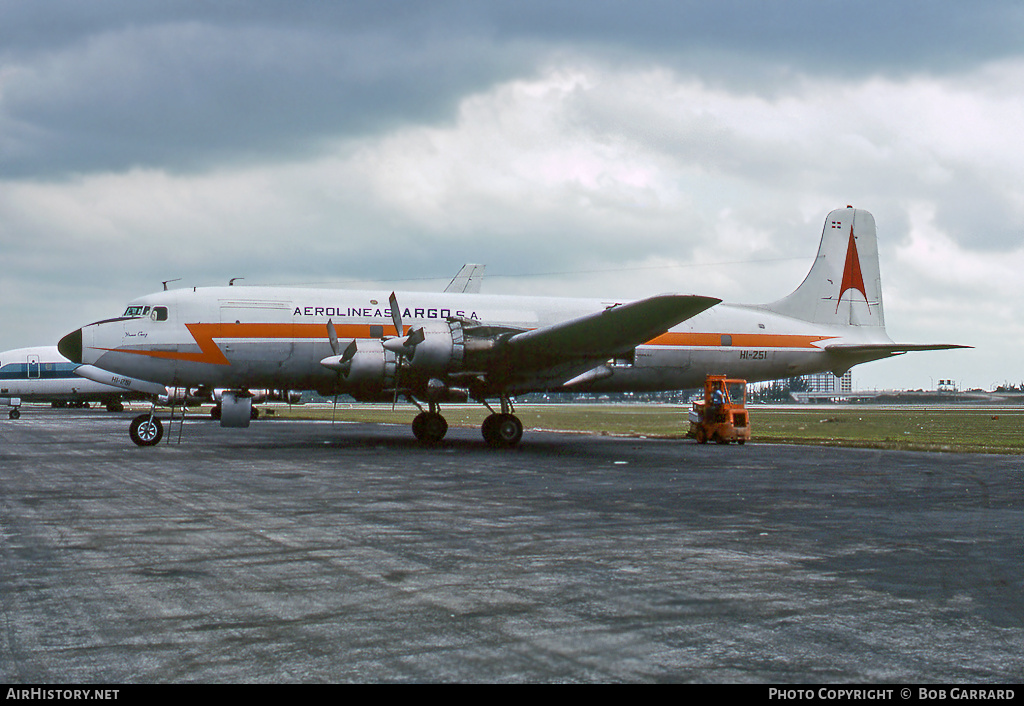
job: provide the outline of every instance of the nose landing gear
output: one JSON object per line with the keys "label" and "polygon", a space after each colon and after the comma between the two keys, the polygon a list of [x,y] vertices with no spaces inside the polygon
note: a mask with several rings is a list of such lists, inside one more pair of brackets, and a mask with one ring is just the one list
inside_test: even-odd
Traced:
{"label": "nose landing gear", "polygon": [[151,446],[158,444],[163,435],[163,426],[161,421],[152,413],[147,414],[142,414],[134,418],[129,427],[129,435],[131,439],[136,445],[144,447]]}

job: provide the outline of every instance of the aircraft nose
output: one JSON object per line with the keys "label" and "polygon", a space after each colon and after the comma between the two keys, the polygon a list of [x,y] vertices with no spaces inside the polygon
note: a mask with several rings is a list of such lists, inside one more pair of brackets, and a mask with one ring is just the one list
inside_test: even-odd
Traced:
{"label": "aircraft nose", "polygon": [[82,329],[78,329],[63,337],[58,343],[58,350],[63,356],[74,363],[79,364],[83,363],[82,358],[83,346]]}

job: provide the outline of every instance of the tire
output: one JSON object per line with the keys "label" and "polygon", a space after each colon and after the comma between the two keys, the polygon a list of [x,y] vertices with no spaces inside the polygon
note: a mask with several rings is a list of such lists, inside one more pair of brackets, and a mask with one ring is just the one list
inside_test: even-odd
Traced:
{"label": "tire", "polygon": [[440,442],[444,437],[448,429],[448,425],[442,414],[427,412],[422,412],[413,419],[412,428],[414,435],[420,443],[431,444]]}
{"label": "tire", "polygon": [[161,440],[163,433],[163,425],[159,418],[146,414],[141,414],[132,420],[129,430],[129,435],[131,439],[136,445],[144,447],[156,445]]}
{"label": "tire", "polygon": [[513,414],[493,414],[486,418],[481,428],[482,433],[486,442],[493,447],[500,448],[512,448],[519,444],[523,434],[523,427],[521,421]]}

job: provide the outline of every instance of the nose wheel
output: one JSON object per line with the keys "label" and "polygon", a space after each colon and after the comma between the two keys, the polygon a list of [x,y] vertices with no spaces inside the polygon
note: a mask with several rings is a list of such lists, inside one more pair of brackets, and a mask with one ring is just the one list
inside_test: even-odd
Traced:
{"label": "nose wheel", "polygon": [[130,438],[136,445],[145,447],[156,445],[161,439],[163,435],[163,426],[160,419],[150,414],[141,414],[133,419],[130,426],[129,431]]}

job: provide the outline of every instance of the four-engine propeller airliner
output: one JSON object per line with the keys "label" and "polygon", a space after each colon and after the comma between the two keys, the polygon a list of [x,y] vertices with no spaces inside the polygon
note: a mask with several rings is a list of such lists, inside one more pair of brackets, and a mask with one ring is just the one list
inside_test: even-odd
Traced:
{"label": "four-engine propeller airliner", "polygon": [[[838,376],[857,364],[914,351],[959,348],[951,344],[896,344],[885,333],[875,222],[870,212],[849,207],[828,214],[816,258],[804,282],[789,296],[765,305],[734,305],[708,296],[665,294],[634,301],[483,295],[460,285],[440,293],[235,286],[162,291],[131,301],[121,316],[87,325],[63,337],[58,348],[88,376],[113,376],[130,389],[144,390],[151,385],[224,388],[221,422],[226,426],[247,426],[251,401],[248,390],[262,387],[316,390],[325,395],[346,393],[362,401],[390,401],[402,397],[421,407],[411,426],[416,437],[426,443],[440,440],[448,429],[439,405],[473,399],[492,409],[481,429],[486,442],[495,446],[515,446],[524,430],[513,409],[513,397],[533,391],[656,391],[699,387],[708,373],[724,373],[756,382],[830,370]],[[134,442],[145,446],[159,440],[160,421],[151,414],[136,418],[130,431]],[[500,411],[493,410],[487,400],[499,400]]]}

